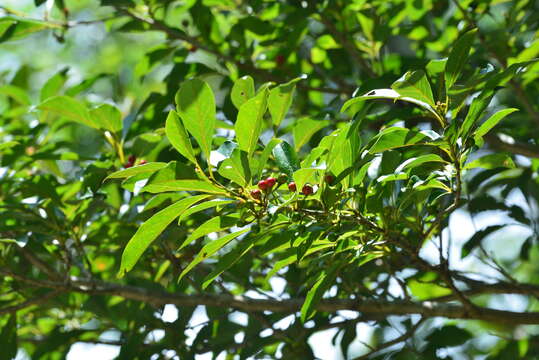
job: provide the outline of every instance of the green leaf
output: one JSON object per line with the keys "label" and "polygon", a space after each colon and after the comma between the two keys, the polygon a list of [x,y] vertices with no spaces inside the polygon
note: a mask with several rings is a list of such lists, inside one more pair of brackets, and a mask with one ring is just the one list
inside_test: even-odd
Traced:
{"label": "green leaf", "polygon": [[206,181],[198,180],[167,180],[169,181],[158,182],[152,183],[145,186],[142,190],[144,192],[157,193],[169,191],[194,191],[212,194],[217,194],[222,195],[226,194],[225,190],[210,183]]}
{"label": "green leaf", "polygon": [[391,88],[399,93],[403,97],[409,97],[428,104],[434,108],[435,104],[432,92],[431,87],[424,71],[422,70],[417,70],[415,71],[407,72],[399,79],[392,84]]}
{"label": "green leaf", "polygon": [[186,210],[180,217],[178,221],[178,223],[180,223],[191,215],[193,214],[210,208],[228,204],[234,202],[234,200],[215,200],[211,201],[207,201],[193,206]]}
{"label": "green leaf", "polygon": [[102,130],[106,130],[112,133],[117,133],[121,132],[122,128],[122,119],[120,111],[115,107],[108,104],[104,104],[90,111],[90,115],[94,123]]}
{"label": "green leaf", "polygon": [[278,127],[282,121],[285,117],[292,103],[294,93],[297,82],[304,78],[300,77],[292,80],[285,84],[282,84],[272,89],[269,94],[268,101],[268,108],[272,118],[274,127]]}
{"label": "green leaf", "polygon": [[263,117],[267,108],[267,99],[268,91],[264,90],[243,104],[240,108],[235,126],[236,138],[240,149],[246,152],[250,157],[254,153],[262,130],[263,122]]}
{"label": "green leaf", "polygon": [[134,235],[129,241],[123,252],[118,277],[123,277],[125,273],[131,270],[138,261],[140,257],[150,245],[166,228],[172,221],[188,208],[195,203],[202,200],[208,196],[200,195],[181,200],[165,208],[154,215],[142,224]]}
{"label": "green leaf", "polygon": [[43,86],[40,93],[40,101],[43,101],[50,97],[58,95],[65,84],[67,78],[67,74],[68,68],[65,68],[57,73],[47,80],[47,81]]}
{"label": "green leaf", "polygon": [[291,178],[292,178],[295,171],[299,169],[299,162],[296,154],[294,150],[286,141],[282,141],[282,142],[276,145],[273,150],[273,155],[278,166],[281,171],[285,173]]}
{"label": "green leaf", "polygon": [[436,284],[438,279],[437,274],[430,272],[421,273],[418,277],[414,277],[407,281],[407,284],[413,296],[420,300],[422,300],[444,296],[451,294],[451,290],[445,287]]}
{"label": "green leaf", "polygon": [[454,45],[448,57],[445,69],[445,75],[446,89],[448,90],[454,85],[463,69],[467,61],[471,47],[475,38],[478,29],[472,29],[459,38]]}
{"label": "green leaf", "polygon": [[262,153],[258,159],[256,167],[256,171],[254,173],[259,177],[261,176],[262,172],[266,165],[267,161],[272,153],[273,149],[283,140],[279,139],[273,138],[266,145]]}
{"label": "green leaf", "polygon": [[233,181],[239,185],[245,187],[250,183],[251,178],[251,174],[250,170],[248,157],[247,153],[236,148],[232,153],[231,157],[223,161],[219,164],[218,173],[224,177]]}
{"label": "green leaf", "polygon": [[515,165],[512,159],[509,155],[501,153],[495,153],[493,154],[488,154],[470,162],[465,165],[464,170],[476,168],[490,169],[501,168],[515,168]]}
{"label": "green leaf", "polygon": [[395,173],[398,173],[406,169],[412,169],[425,163],[430,162],[435,162],[446,163],[448,162],[444,160],[439,156],[435,154],[425,154],[427,155],[422,155],[417,157],[411,158],[407,160],[402,163],[395,169]]}
{"label": "green leaf", "polygon": [[481,117],[491,101],[498,88],[504,85],[514,77],[518,71],[527,66],[536,63],[539,59],[535,59],[526,62],[513,64],[506,69],[499,73],[491,76],[485,85],[482,91],[478,96],[474,98],[470,106],[466,117],[458,131],[458,135],[467,138],[470,131]]}
{"label": "green leaf", "polygon": [[363,95],[350,99],[344,103],[341,109],[341,112],[344,112],[359,102],[367,100],[387,99],[397,101],[404,101],[412,103],[420,106],[428,111],[437,118],[439,118],[439,115],[429,103],[407,96],[403,96],[398,92],[392,89],[376,89],[370,91]]}
{"label": "green leaf", "polygon": [[43,111],[47,111],[63,117],[71,121],[77,122],[99,130],[99,126],[93,120],[85,105],[79,101],[71,97],[65,96],[57,96],[47,99],[36,107]]}
{"label": "green leaf", "polygon": [[519,110],[515,108],[507,108],[497,112],[488,119],[475,131],[474,136],[476,138],[484,136],[486,134],[494,127],[504,118],[508,115]]}
{"label": "green leaf", "polygon": [[0,42],[11,40],[16,40],[24,37],[32,33],[48,29],[57,29],[61,31],[62,25],[48,21],[44,21],[24,18],[19,16],[3,16],[0,20]]}
{"label": "green leaf", "polygon": [[171,110],[168,115],[166,121],[165,129],[167,137],[174,148],[183,156],[193,163],[197,165],[197,161],[188,135],[180,119],[175,111]]}
{"label": "green leaf", "polygon": [[429,343],[429,347],[433,346],[433,349],[437,349],[447,347],[452,347],[462,345],[473,337],[471,333],[454,325],[446,325],[441,328],[436,329],[430,334],[425,338]]}
{"label": "green leaf", "polygon": [[7,150],[5,149],[10,149],[10,148],[15,146],[19,144],[19,142],[15,141],[8,141],[1,144],[0,145],[0,151]]}
{"label": "green leaf", "polygon": [[238,109],[246,102],[254,96],[255,94],[254,79],[250,76],[244,76],[236,80],[232,88],[231,93],[231,99],[234,106]]}
{"label": "green leaf", "polygon": [[206,276],[203,281],[202,288],[205,289],[222,273],[233,265],[239,260],[253,247],[255,243],[258,239],[257,237],[252,237],[244,241],[240,242],[233,250],[221,257],[211,273]]}
{"label": "green leaf", "polygon": [[195,138],[206,158],[209,159],[211,150],[212,140],[214,136],[215,123],[216,117],[215,100],[213,92],[207,83],[198,79],[192,79],[183,83],[175,96],[178,113],[183,121],[183,123],[188,132]]}
{"label": "green leaf", "polygon": [[197,265],[204,260],[211,256],[223,247],[236,238],[241,235],[249,231],[249,229],[245,229],[226,235],[217,240],[212,241],[205,245],[197,255],[193,261],[183,270],[179,277],[178,282],[191,270]]}
{"label": "green leaf", "polygon": [[372,140],[373,144],[369,149],[369,153],[373,154],[392,149],[409,146],[416,144],[428,137],[420,132],[410,130],[405,128],[395,127],[390,127],[385,129]]}
{"label": "green leaf", "polygon": [[178,250],[180,250],[194,241],[202,237],[211,233],[218,232],[228,229],[233,226],[237,224],[239,219],[239,215],[235,214],[232,216],[217,216],[210,219],[203,223],[190,234],[179,247]]}
{"label": "green leaf", "polygon": [[308,117],[305,117],[298,120],[295,124],[292,131],[293,132],[294,144],[295,151],[299,151],[301,147],[307,143],[314,134],[328,125],[330,121],[322,120],[314,120]]}
{"label": "green leaf", "polygon": [[27,93],[24,89],[17,86],[11,85],[2,85],[4,86],[0,86],[0,94],[7,96],[11,98],[17,102],[22,105],[29,105],[32,103],[30,98]]}
{"label": "green leaf", "polygon": [[461,252],[461,259],[469,255],[473,249],[480,245],[484,238],[493,233],[503,228],[506,225],[493,225],[485,228],[476,232],[463,246]]}
{"label": "green leaf", "polygon": [[7,359],[15,359],[17,354],[17,317],[16,313],[8,315],[7,321],[0,331],[0,349],[2,349],[2,358]]}
{"label": "green leaf", "polygon": [[329,287],[333,284],[338,272],[342,265],[342,261],[333,263],[327,270],[322,270],[318,276],[317,280],[307,293],[305,301],[301,308],[301,320],[305,323],[309,319],[316,313],[315,309],[320,300]]}
{"label": "green leaf", "polygon": [[319,175],[322,171],[321,169],[311,168],[303,168],[294,172],[293,177],[295,183],[297,188],[297,191],[301,191],[302,187],[307,183],[317,183],[318,181],[317,175]]}
{"label": "green leaf", "polygon": [[109,175],[105,179],[105,181],[109,179],[122,178],[126,178],[143,173],[154,172],[166,167],[168,163],[160,162],[152,162],[136,166],[115,172]]}

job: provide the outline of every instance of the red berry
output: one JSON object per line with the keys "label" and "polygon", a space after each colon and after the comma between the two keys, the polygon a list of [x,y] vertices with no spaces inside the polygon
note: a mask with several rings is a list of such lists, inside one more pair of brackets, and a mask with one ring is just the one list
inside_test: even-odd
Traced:
{"label": "red berry", "polygon": [[269,189],[270,189],[276,184],[277,180],[275,178],[271,177],[270,177],[265,180],[267,183]]}
{"label": "red berry", "polygon": [[276,63],[278,66],[282,66],[285,63],[286,59],[284,55],[280,54],[278,54],[275,58]]}
{"label": "red berry", "polygon": [[254,189],[250,191],[251,198],[252,196],[253,198],[258,200],[261,199],[261,195],[262,195],[261,191],[258,189]]}
{"label": "red berry", "polygon": [[290,182],[288,185],[288,187],[289,191],[294,192],[296,192],[297,188],[295,182]]}
{"label": "red berry", "polygon": [[309,195],[313,194],[314,191],[312,186],[308,184],[305,184],[302,189],[302,193],[305,195]]}
{"label": "red berry", "polygon": [[124,166],[124,168],[129,168],[133,166],[134,164],[131,162],[127,162]]}
{"label": "red berry", "polygon": [[139,164],[140,165],[146,164],[147,162],[147,161],[143,159],[143,160],[140,161]]}
{"label": "red berry", "polygon": [[136,160],[136,156],[132,155],[131,154],[128,158],[128,162],[134,164]]}
{"label": "red berry", "polygon": [[326,176],[325,174],[325,179],[326,183],[331,185],[334,181],[335,179],[333,175],[329,174],[327,174]]}
{"label": "red berry", "polygon": [[264,190],[268,189],[269,185],[267,181],[266,180],[262,180],[260,181],[259,181],[257,185],[260,190]]}

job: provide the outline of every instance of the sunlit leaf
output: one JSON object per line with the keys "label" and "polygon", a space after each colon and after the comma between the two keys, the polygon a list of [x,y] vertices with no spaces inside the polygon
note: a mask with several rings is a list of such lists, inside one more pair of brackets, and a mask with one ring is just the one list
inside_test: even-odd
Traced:
{"label": "sunlit leaf", "polygon": [[178,113],[181,118],[186,129],[196,140],[208,160],[210,155],[215,126],[216,114],[214,94],[209,85],[203,81],[198,79],[192,79],[183,83],[175,97]]}
{"label": "sunlit leaf", "polygon": [[173,222],[175,218],[181,215],[181,213],[195,203],[205,198],[205,194],[200,196],[190,197],[179,201],[158,212],[140,226],[135,234],[129,241],[123,252],[120,268],[117,276],[122,277],[132,269],[144,252],[159,235],[164,231],[167,226]]}
{"label": "sunlit leaf", "polygon": [[178,281],[182,279],[185,275],[201,262],[211,256],[223,247],[236,238],[250,230],[248,229],[244,229],[224,236],[216,240],[210,242],[202,248],[195,258],[182,272],[179,277]]}
{"label": "sunlit leaf", "polygon": [[241,105],[235,125],[236,138],[240,149],[246,152],[250,157],[256,149],[258,143],[259,137],[262,131],[263,121],[263,117],[267,108],[267,91],[263,91]]}

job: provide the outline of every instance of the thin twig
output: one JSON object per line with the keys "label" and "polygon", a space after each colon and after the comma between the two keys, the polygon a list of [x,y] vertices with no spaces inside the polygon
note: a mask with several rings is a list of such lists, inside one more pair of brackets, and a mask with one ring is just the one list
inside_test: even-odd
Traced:
{"label": "thin twig", "polygon": [[352,360],[363,360],[367,359],[374,354],[382,350],[390,347],[399,343],[404,342],[413,336],[419,327],[426,319],[422,317],[417,323],[410,328],[407,332],[396,338],[390,341],[384,343],[379,346],[375,349],[368,353],[355,358]]}
{"label": "thin twig", "polygon": [[27,300],[21,303],[11,306],[0,308],[0,315],[10,313],[14,313],[25,308],[35,305],[39,305],[44,303],[60,294],[63,291],[59,290],[54,290],[49,292],[45,295]]}

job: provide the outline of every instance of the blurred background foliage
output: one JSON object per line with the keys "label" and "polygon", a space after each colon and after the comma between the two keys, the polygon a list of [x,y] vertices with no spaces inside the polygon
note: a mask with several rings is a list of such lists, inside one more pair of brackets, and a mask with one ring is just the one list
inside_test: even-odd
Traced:
{"label": "blurred background foliage", "polygon": [[[449,54],[456,40],[468,29],[479,28],[461,84],[451,96],[466,98],[476,93],[491,72],[539,57],[539,0],[464,0],[442,1],[416,0],[291,1],[193,0],[0,0],[0,232],[4,279],[0,283],[0,302],[8,306],[30,299],[43,299],[43,303],[0,318],[0,346],[7,358],[58,359],[83,357],[72,349],[72,344],[98,344],[112,346],[110,358],[130,359],[207,358],[232,359],[236,355],[242,358],[327,359],[352,359],[413,329],[411,317],[361,319],[345,312],[318,315],[313,322],[303,325],[295,315],[257,313],[246,315],[229,309],[178,307],[172,320],[162,316],[165,308],[145,302],[43,288],[38,283],[55,280],[67,262],[69,275],[85,278],[87,270],[100,280],[115,282],[122,249],[143,220],[164,204],[176,200],[173,195],[148,205],[149,196],[131,196],[136,181],[100,184],[108,174],[125,166],[131,155],[138,161],[178,161],[162,130],[180,83],[195,76],[209,82],[216,96],[219,135],[213,144],[222,145],[237,113],[229,94],[235,81],[246,74],[254,77],[257,87],[265,82],[284,83],[305,74],[306,78],[298,83],[293,104],[277,135],[289,140],[298,125],[312,127],[306,146],[299,148],[301,156],[309,154],[325,135],[349,122],[350,116],[339,111],[346,100],[377,88],[386,88],[408,70],[422,69]],[[460,250],[455,254],[458,270],[538,284],[537,215],[539,152],[539,63],[534,63],[498,91],[491,104],[491,113],[503,108],[520,108],[493,130],[480,153],[503,151],[515,161],[516,169],[487,169],[468,173],[466,195],[473,200],[443,225],[458,245],[464,243],[472,250],[490,235],[488,244],[473,256],[460,261]],[[371,358],[412,359],[506,359],[539,357],[538,326],[496,326],[481,321],[453,322],[433,318],[401,348],[388,346],[389,352]],[[149,251],[123,284],[190,294],[203,277],[195,274],[192,283],[176,283],[177,271],[171,251],[187,230],[179,227],[167,229],[166,239]],[[112,149],[101,131],[39,111],[37,105],[56,95],[73,96],[92,107],[108,102],[120,109],[123,126],[117,137],[122,149]],[[245,259],[230,270],[231,293],[288,297],[303,296],[304,269],[292,264],[280,281],[269,283],[256,271],[266,265],[263,259]],[[365,116],[361,137],[368,140],[385,127],[399,123],[411,128],[427,123],[415,107],[382,103],[375,106],[359,105]],[[390,297],[398,284],[384,269],[374,266],[346,275],[345,282],[363,278],[374,299]],[[524,295],[486,295],[476,298],[478,304],[503,309],[537,311],[537,301]],[[443,295],[427,275],[406,279],[415,298],[424,299]],[[206,220],[211,214],[200,213],[187,222],[186,229]],[[8,244],[12,239],[27,246],[15,250]],[[191,171],[179,160],[178,173]],[[83,247],[85,256],[72,255]]]}

